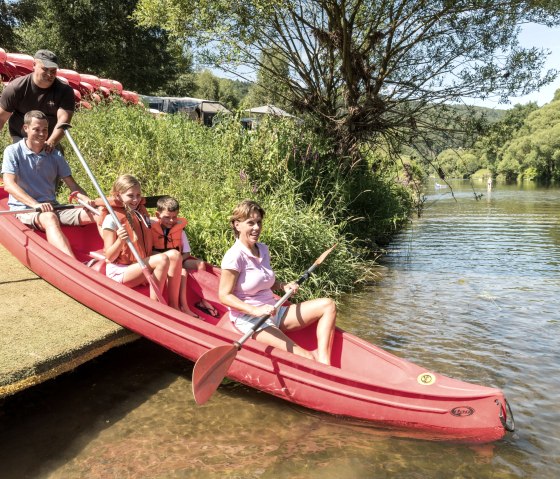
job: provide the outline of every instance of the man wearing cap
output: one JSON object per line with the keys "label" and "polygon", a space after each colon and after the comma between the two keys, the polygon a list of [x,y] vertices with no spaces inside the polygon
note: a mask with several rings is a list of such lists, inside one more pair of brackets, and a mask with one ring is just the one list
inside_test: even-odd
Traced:
{"label": "man wearing cap", "polygon": [[48,153],[57,145],[64,135],[63,130],[55,127],[62,123],[70,123],[75,107],[74,93],[72,88],[56,77],[56,72],[58,67],[56,54],[48,50],[38,50],[34,57],[34,67],[32,73],[12,80],[4,89],[0,97],[0,131],[8,120],[9,132],[14,143],[26,136],[23,127],[25,113],[32,110],[42,111],[48,117],[48,137],[45,143],[45,149]]}

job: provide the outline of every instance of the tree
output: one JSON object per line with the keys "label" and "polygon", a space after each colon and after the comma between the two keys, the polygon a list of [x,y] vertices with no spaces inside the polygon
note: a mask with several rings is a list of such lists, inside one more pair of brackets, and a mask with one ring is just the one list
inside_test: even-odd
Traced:
{"label": "tree", "polygon": [[437,162],[440,168],[446,172],[446,177],[465,178],[469,177],[483,166],[481,160],[474,154],[470,151],[461,149],[456,150],[452,149],[446,149],[439,154],[437,158]]}
{"label": "tree", "polygon": [[0,0],[0,47],[9,52],[17,50],[18,37],[17,32],[17,26],[23,21],[30,20],[36,13],[36,7],[35,2],[27,0],[13,1]]}
{"label": "tree", "polygon": [[516,134],[522,127],[527,117],[538,108],[537,103],[531,102],[524,105],[516,105],[505,113],[504,117],[490,126],[485,134],[476,143],[474,149],[478,155],[487,166],[490,169],[494,171],[498,162],[502,160],[502,152],[503,148]]}
{"label": "tree", "polygon": [[219,101],[224,104],[228,108],[234,110],[238,108],[241,99],[238,95],[235,85],[231,80],[222,78],[218,80],[219,94]]}
{"label": "tree", "polygon": [[[293,111],[310,114],[317,128],[334,140],[340,158],[352,163],[359,157],[364,143],[377,145],[382,144],[391,151],[397,152],[402,144],[419,145],[439,131],[444,142],[450,129],[465,128],[472,125],[447,104],[461,102],[462,97],[485,98],[496,96],[506,102],[508,97],[533,91],[550,82],[556,75],[555,71],[543,72],[545,52],[536,48],[524,49],[518,43],[519,26],[529,21],[556,25],[559,17],[557,1],[483,0],[391,0],[385,1],[341,0],[247,0],[243,2],[178,0],[139,0],[135,16],[144,25],[159,25],[200,46],[206,62],[236,72],[239,67],[260,69],[266,67],[263,52],[273,52],[275,65],[289,64],[289,77],[277,77],[289,93]],[[212,45],[211,51],[201,47]]]}
{"label": "tree", "polygon": [[192,97],[196,89],[195,74],[190,72],[186,73],[181,73],[176,77],[170,80],[165,84],[161,85],[161,87],[154,92],[154,95],[159,96],[186,97]]}
{"label": "tree", "polygon": [[510,179],[514,179],[519,175],[530,169],[535,178],[542,181],[560,180],[560,101],[556,100],[530,113],[517,133],[502,147],[503,153],[498,166],[498,172]]}
{"label": "tree", "polygon": [[217,77],[213,73],[208,70],[205,70],[196,74],[196,93],[197,97],[204,99],[211,100],[219,100],[219,82]]}
{"label": "tree", "polygon": [[290,75],[290,69],[288,63],[280,58],[271,48],[261,53],[260,64],[257,74],[257,79],[251,88],[245,102],[249,108],[268,104],[277,106],[281,108],[290,108],[290,92],[286,85],[289,81]]}
{"label": "tree", "polygon": [[33,53],[39,48],[47,48],[56,52],[62,65],[83,73],[90,73],[120,81],[127,89],[149,94],[159,90],[174,82],[179,75],[190,70],[191,60],[187,50],[180,44],[171,40],[166,32],[160,27],[139,27],[130,17],[138,0],[125,0],[118,2],[110,0],[42,0],[41,2],[35,1],[37,12],[33,19],[25,21],[18,28],[19,46],[22,51]]}

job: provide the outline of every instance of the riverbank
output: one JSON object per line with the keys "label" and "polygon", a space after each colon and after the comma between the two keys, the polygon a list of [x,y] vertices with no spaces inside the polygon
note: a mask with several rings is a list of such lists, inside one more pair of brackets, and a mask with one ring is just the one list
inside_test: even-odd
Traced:
{"label": "riverbank", "polygon": [[0,398],[10,395],[71,370],[112,348],[135,340],[138,336],[92,311],[56,289],[23,266],[4,247],[0,246],[0,312],[0,328],[2,332],[0,336]]}

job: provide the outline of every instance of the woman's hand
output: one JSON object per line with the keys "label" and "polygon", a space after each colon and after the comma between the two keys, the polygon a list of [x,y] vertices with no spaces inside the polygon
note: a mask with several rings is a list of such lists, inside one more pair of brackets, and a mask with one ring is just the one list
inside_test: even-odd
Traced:
{"label": "woman's hand", "polygon": [[97,206],[95,202],[95,200],[90,199],[87,195],[80,193],[79,192],[76,196],[76,198],[80,199],[82,201],[92,207],[96,208]]}
{"label": "woman's hand", "polygon": [[268,315],[272,316],[275,312],[275,309],[273,305],[264,305],[257,307],[253,307],[252,310],[251,315],[257,317],[263,316],[264,315]]}
{"label": "woman's hand", "polygon": [[296,281],[292,281],[292,282],[284,284],[283,290],[286,292],[292,290],[295,295],[299,289],[299,285]]}

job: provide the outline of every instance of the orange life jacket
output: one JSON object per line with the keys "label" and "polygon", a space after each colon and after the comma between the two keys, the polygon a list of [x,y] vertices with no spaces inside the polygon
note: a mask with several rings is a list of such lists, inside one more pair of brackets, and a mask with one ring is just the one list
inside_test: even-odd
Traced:
{"label": "orange life jacket", "polygon": [[157,220],[152,220],[151,227],[153,242],[153,248],[155,251],[162,252],[172,249],[176,249],[180,252],[182,252],[182,233],[187,224],[187,220],[184,218],[177,218],[177,223],[173,225],[171,229],[163,230],[161,223]]}
{"label": "orange life jacket", "polygon": [[[107,197],[108,201],[120,222],[126,229],[130,239],[142,259],[151,255],[153,243],[149,215],[145,207],[145,200],[143,197],[138,207],[134,210],[125,208],[121,201],[112,197]],[[120,253],[112,262],[118,264],[129,265],[137,262],[135,257],[129,247],[127,241],[122,246]],[[99,207],[100,214],[97,218],[98,225],[101,226],[105,218],[109,213],[102,200],[103,199],[97,198],[94,203]]]}

